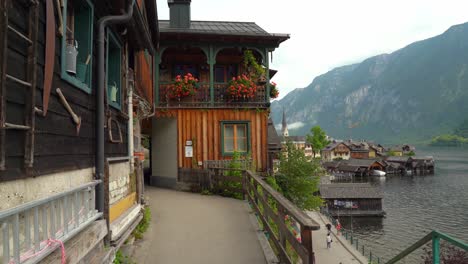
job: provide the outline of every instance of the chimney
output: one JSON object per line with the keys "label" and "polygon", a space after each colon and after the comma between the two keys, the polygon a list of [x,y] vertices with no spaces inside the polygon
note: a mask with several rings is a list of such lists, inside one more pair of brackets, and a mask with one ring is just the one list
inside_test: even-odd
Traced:
{"label": "chimney", "polygon": [[190,28],[190,24],[191,16],[190,8],[191,0],[168,0],[168,4],[170,11],[170,27],[173,28]]}

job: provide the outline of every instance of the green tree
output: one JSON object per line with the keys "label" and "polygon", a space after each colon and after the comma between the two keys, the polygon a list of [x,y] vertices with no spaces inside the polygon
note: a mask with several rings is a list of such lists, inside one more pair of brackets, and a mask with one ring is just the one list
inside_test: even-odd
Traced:
{"label": "green tree", "polygon": [[320,177],[324,172],[317,160],[309,161],[306,157],[303,150],[297,149],[291,142],[287,142],[286,147],[287,153],[286,153],[280,157],[280,162],[279,173],[276,174],[276,181],[284,196],[300,208],[306,210],[310,210],[315,209],[322,205],[323,201],[317,194],[319,186]]}
{"label": "green tree", "polygon": [[306,137],[306,141],[310,144],[311,144],[313,152],[315,159],[316,153],[320,152],[324,147],[330,143],[329,139],[328,141],[326,135],[326,134],[324,130],[322,130],[320,126],[315,126],[311,128],[311,134],[307,134]]}

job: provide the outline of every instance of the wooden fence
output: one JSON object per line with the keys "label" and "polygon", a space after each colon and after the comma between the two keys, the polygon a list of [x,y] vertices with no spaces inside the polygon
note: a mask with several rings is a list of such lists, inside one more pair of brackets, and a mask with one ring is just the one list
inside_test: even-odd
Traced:
{"label": "wooden fence", "polygon": [[204,161],[204,167],[205,169],[216,168],[230,168],[231,164],[234,162],[238,164],[239,164],[241,169],[247,170],[251,169],[252,165],[252,159],[244,159],[242,160],[238,160],[234,161],[230,160],[208,160]]}
{"label": "wooden fence", "polygon": [[248,170],[219,167],[213,167],[206,170],[191,170],[181,169],[179,175],[179,181],[183,180],[187,183],[197,185],[201,189],[208,189],[214,193],[221,194],[228,192],[232,194],[237,194],[239,198],[247,199],[261,222],[271,244],[279,258],[281,263],[293,263],[314,264],[315,260],[312,242],[312,230],[317,230],[321,227],[302,211],[267,183],[259,176]]}

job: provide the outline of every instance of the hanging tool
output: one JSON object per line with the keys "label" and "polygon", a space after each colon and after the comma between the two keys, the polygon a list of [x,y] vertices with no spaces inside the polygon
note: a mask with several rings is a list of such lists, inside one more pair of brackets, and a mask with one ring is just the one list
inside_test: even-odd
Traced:
{"label": "hanging tool", "polygon": [[[42,115],[46,116],[48,109],[51,87],[52,89],[52,82],[54,70],[55,56],[55,32],[55,24],[54,5],[53,0],[46,0],[46,39],[45,64],[43,88],[44,88],[43,95],[43,104]],[[60,7],[58,6],[57,8],[60,15]],[[62,21],[60,26],[62,28]],[[58,30],[61,32],[61,29]]]}
{"label": "hanging tool", "polygon": [[59,87],[58,89],[57,87],[56,91],[59,96],[62,103],[71,116],[76,126],[76,130],[78,136],[79,135],[81,124],[81,117],[80,117],[74,113],[63,94]]}

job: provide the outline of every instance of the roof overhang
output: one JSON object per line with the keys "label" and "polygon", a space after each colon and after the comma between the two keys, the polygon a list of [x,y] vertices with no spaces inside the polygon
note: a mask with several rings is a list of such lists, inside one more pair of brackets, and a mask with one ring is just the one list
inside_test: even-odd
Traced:
{"label": "roof overhang", "polygon": [[240,34],[233,34],[201,33],[170,31],[160,31],[160,42],[165,44],[178,43],[182,41],[204,43],[211,43],[209,44],[218,43],[222,44],[225,43],[248,44],[266,46],[270,48],[277,48],[283,42],[290,38],[288,34],[276,34],[262,35]]}

